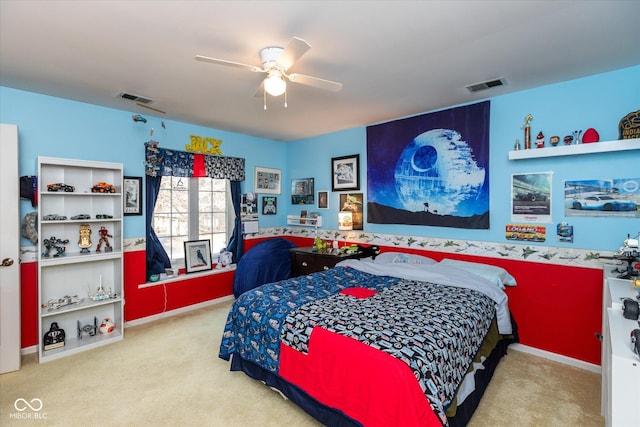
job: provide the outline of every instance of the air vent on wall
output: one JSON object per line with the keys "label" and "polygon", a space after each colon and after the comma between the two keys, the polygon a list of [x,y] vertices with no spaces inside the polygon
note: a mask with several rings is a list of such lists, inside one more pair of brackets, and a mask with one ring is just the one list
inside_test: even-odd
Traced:
{"label": "air vent on wall", "polygon": [[507,83],[503,77],[498,79],[492,80],[474,84],[470,85],[466,87],[472,93],[488,89],[499,86],[505,85]]}
{"label": "air vent on wall", "polygon": [[128,93],[124,92],[122,92],[118,95],[123,99],[133,101],[144,104],[150,104],[154,101],[150,99],[145,97]]}

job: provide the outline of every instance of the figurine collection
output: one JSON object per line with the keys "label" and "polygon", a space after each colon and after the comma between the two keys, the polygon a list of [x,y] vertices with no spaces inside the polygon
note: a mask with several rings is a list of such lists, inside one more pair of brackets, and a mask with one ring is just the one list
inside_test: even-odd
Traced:
{"label": "figurine collection", "polygon": [[[590,128],[585,131],[581,130],[575,130],[561,138],[565,145],[576,145],[584,143],[593,143],[599,141],[599,134],[594,128]],[[531,123],[533,119],[533,114],[527,114],[524,119],[524,124],[520,126],[524,131],[524,149],[528,150],[532,148],[531,137]],[[539,131],[535,140],[535,148],[545,148],[545,136],[543,131]],[[554,135],[549,138],[550,145],[554,147],[559,145],[561,139],[559,135]],[[514,150],[517,151],[521,149],[520,140],[516,139]]]}

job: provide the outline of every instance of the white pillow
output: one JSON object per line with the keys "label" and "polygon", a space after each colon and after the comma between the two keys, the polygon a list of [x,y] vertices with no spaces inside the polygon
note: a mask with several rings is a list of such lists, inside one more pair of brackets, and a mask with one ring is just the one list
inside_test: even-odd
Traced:
{"label": "white pillow", "polygon": [[375,263],[394,263],[417,264],[434,264],[437,262],[430,258],[414,254],[410,254],[398,252],[385,252],[376,256],[374,260]]}
{"label": "white pillow", "polygon": [[482,277],[490,281],[503,289],[506,286],[516,286],[517,284],[515,278],[508,273],[505,269],[496,266],[479,263],[470,262],[448,259],[446,258],[440,261],[440,264],[462,269]]}

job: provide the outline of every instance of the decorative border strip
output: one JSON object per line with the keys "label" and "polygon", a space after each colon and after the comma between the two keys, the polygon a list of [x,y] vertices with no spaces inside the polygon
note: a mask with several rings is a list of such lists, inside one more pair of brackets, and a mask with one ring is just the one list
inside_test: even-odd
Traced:
{"label": "decorative border strip", "polygon": [[[317,230],[317,236],[324,240],[355,243],[441,252],[446,253],[454,253],[504,259],[588,268],[602,269],[605,264],[622,264],[622,261],[611,259],[616,252],[606,251],[599,252],[581,249],[541,246],[528,244],[487,242],[463,240],[393,235],[355,231],[324,230]],[[307,238],[316,238],[316,230],[306,227],[274,227],[272,228],[261,228],[259,232],[245,235],[246,240],[252,239],[287,236]],[[124,252],[146,250],[146,241],[144,237],[125,239],[123,243]],[[20,254],[21,262],[37,262],[37,246],[22,246]]]}
{"label": "decorative border strip", "polygon": [[[377,233],[369,233],[357,231],[317,230],[317,236],[324,240],[334,240],[374,245],[462,254],[504,259],[579,267],[602,269],[605,264],[621,264],[623,262],[611,259],[616,252],[604,251],[600,252],[580,249],[523,244],[512,242],[504,243],[408,236],[404,235],[392,235]],[[245,239],[286,236],[290,236],[312,238],[316,238],[316,231],[310,228],[296,227],[276,227],[260,229],[258,233],[245,235]]]}

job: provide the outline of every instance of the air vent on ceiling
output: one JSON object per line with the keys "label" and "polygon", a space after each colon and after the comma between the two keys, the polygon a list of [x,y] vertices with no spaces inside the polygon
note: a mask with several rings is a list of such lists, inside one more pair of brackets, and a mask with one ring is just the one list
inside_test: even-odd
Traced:
{"label": "air vent on ceiling", "polygon": [[144,104],[150,104],[154,101],[150,99],[139,95],[136,95],[124,92],[122,92],[118,95],[123,99],[133,101]]}
{"label": "air vent on ceiling", "polygon": [[507,81],[503,78],[487,81],[467,86],[467,89],[472,93],[488,89],[499,86],[505,85]]}

